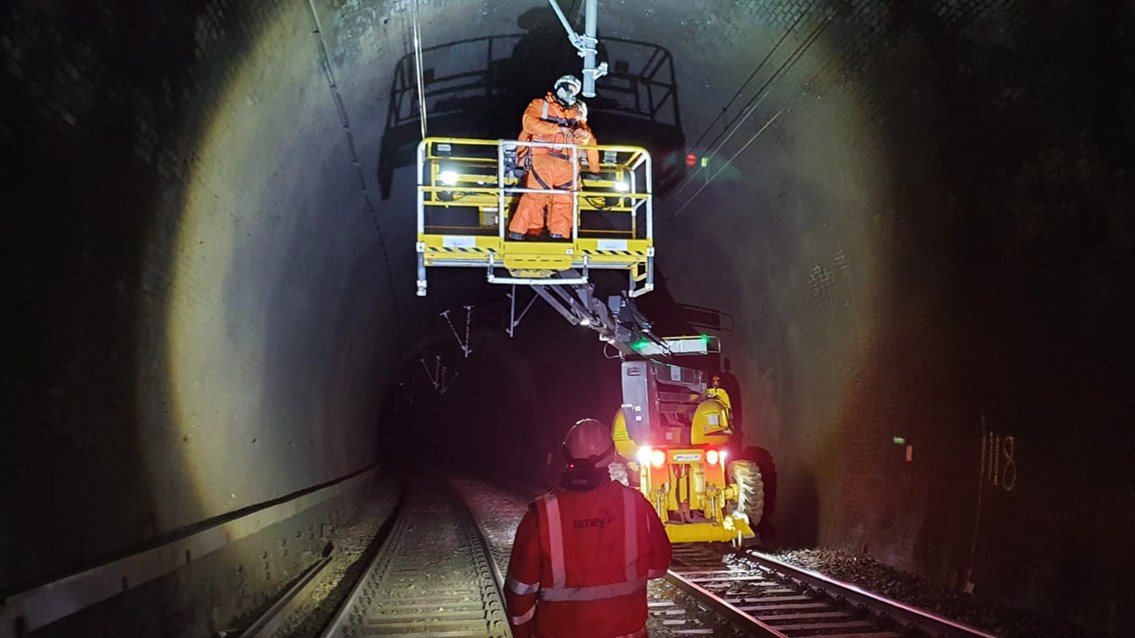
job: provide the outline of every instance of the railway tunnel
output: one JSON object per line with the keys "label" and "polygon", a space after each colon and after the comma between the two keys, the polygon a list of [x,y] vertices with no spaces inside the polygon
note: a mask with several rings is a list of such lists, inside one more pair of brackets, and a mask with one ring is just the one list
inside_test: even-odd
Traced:
{"label": "railway tunnel", "polygon": [[[487,284],[481,271],[431,271],[429,297],[415,297],[414,148],[423,130],[412,63],[415,29],[421,33],[425,126],[431,136],[515,137],[523,105],[580,62],[543,2],[199,0],[159,3],[14,0],[0,9],[5,305],[0,543],[1,635],[218,635],[271,600],[360,508],[372,486],[421,467],[532,482],[555,480],[561,435],[579,417],[607,418],[619,407],[619,370],[588,330],[567,324],[541,302],[510,327],[508,292],[527,305],[529,291]],[[1126,307],[1135,285],[1135,196],[1130,149],[1135,140],[1135,10],[1119,2],[761,0],[738,2],[600,2],[599,39],[612,74],[598,82],[592,125],[601,142],[642,144],[655,156],[657,290],[641,298],[639,308],[667,330],[706,330],[720,337],[740,391],[745,439],[774,458],[778,488],[769,538],[781,547],[826,548],[868,558],[956,592],[1056,617],[1081,631],[1116,635],[1135,620],[1129,575],[1135,571],[1130,382],[1135,336]],[[570,20],[581,20],[583,2],[561,2]]]}

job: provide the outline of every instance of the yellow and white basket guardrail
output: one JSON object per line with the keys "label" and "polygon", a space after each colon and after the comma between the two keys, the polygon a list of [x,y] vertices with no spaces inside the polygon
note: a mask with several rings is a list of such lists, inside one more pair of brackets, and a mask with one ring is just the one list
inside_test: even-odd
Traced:
{"label": "yellow and white basket guardrail", "polygon": [[[611,145],[583,146],[500,140],[449,138],[425,138],[417,148],[417,295],[427,295],[427,267],[484,267],[490,283],[532,285],[587,284],[590,269],[629,270],[629,295],[637,297],[653,289],[653,202],[651,190],[652,167],[650,154],[643,148]],[[506,239],[508,221],[522,194],[544,192],[571,196],[573,224],[571,239],[511,241]],[[572,156],[577,190],[530,189],[512,172],[517,151],[523,147],[548,147]],[[580,157],[593,148],[602,158],[598,172],[580,175]]]}

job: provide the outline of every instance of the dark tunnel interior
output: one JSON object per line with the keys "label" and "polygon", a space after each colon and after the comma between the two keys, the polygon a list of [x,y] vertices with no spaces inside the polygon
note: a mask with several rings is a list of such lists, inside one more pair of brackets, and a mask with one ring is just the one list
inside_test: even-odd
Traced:
{"label": "dark tunnel interior", "polygon": [[[532,291],[489,284],[479,269],[433,269],[428,297],[415,297],[415,149],[422,135],[413,54],[413,21],[421,29],[428,135],[514,139],[524,106],[581,63],[545,2],[475,0],[185,0],[178,2],[11,0],[0,9],[0,149],[6,290],[0,446],[0,598],[26,591],[363,471],[423,467],[552,482],[560,469],[559,441],[571,423],[586,416],[608,421],[621,403],[618,360],[588,329],[570,325],[538,299],[509,336],[510,292],[523,309]],[[1132,402],[1135,333],[1129,309],[1135,280],[1135,9],[1130,2],[1036,2],[1029,0],[601,1],[598,38],[612,73],[598,82],[590,123],[601,143],[642,144],[654,156],[657,289],[637,304],[661,334],[715,334],[723,353],[696,362],[709,373],[728,365],[743,414],[744,438],[775,460],[777,496],[769,534],[782,546],[834,548],[863,555],[948,587],[1059,616],[1093,631],[1115,633],[1135,620]],[[192,635],[246,611],[234,581],[191,596],[227,599],[163,635]],[[625,279],[600,274],[598,289],[616,295]],[[582,21],[582,0],[565,0],[565,14]]]}

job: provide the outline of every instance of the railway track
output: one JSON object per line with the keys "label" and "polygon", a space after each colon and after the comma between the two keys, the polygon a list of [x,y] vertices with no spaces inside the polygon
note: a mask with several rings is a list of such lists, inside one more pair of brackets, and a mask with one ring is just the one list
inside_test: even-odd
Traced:
{"label": "railway track", "polygon": [[[481,636],[506,638],[510,636],[501,590],[501,573],[511,535],[502,537],[502,529],[514,530],[522,509],[500,519],[475,492],[468,507],[451,483],[431,474],[409,480],[402,502],[386,526],[377,552],[322,635],[326,637],[404,636],[433,637]],[[650,632],[662,636],[767,636],[783,638],[975,638],[995,638],[989,634],[795,567],[754,551],[725,551],[722,546],[693,544],[673,546],[673,565],[666,581],[654,581],[649,591]],[[483,517],[489,513],[487,533],[496,545],[496,559],[469,507]],[[270,632],[249,630],[242,636],[268,636]]]}
{"label": "railway track", "polygon": [[485,542],[470,512],[449,485],[437,477],[425,475],[408,481],[407,492],[389,532],[372,561],[323,635],[327,638],[357,638],[366,636],[469,637],[506,638],[510,636],[500,587],[501,577]]}
{"label": "railway track", "polygon": [[[758,552],[724,553],[703,545],[675,545],[673,565],[667,579],[676,587],[730,620],[749,635],[783,638],[813,637],[834,638],[915,638],[929,637],[958,638],[995,638],[991,635],[919,609],[866,592],[855,587],[775,560]],[[702,633],[693,627],[683,633]]]}

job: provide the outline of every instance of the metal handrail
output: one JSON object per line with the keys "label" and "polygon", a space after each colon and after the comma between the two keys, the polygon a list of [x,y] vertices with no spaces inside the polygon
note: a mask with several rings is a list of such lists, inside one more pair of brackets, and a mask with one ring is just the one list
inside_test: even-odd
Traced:
{"label": "metal handrail", "polygon": [[[426,266],[486,267],[489,283],[532,285],[536,290],[544,286],[588,285],[588,270],[628,269],[629,274],[627,295],[634,297],[653,291],[653,168],[651,154],[641,147],[622,145],[584,145],[530,141],[432,137],[421,140],[417,147],[417,295],[427,294]],[[571,196],[572,214],[571,242],[561,252],[545,244],[506,242],[507,218],[512,201],[528,192]],[[568,154],[572,167],[574,189],[530,188],[526,181],[505,172],[507,154],[523,148],[549,148]],[[426,206],[477,209],[479,224],[456,227],[450,219],[426,225]],[[581,227],[581,212],[605,212],[630,216],[630,230]],[[581,179],[580,153],[594,152],[603,158],[595,171],[600,177]],[[512,275],[505,277],[496,275],[495,268],[515,268],[521,263],[520,272],[561,271],[558,277]],[[582,274],[565,275],[564,266],[570,263],[572,269],[582,268]]]}
{"label": "metal handrail", "polygon": [[[499,239],[504,240],[506,228],[505,220],[506,198],[527,193],[544,193],[568,195],[572,196],[572,242],[578,241],[580,226],[580,197],[613,196],[632,202],[629,209],[632,221],[631,238],[638,238],[637,216],[642,206],[646,206],[645,240],[653,241],[652,161],[649,152],[640,147],[621,145],[584,145],[531,141],[507,140],[493,140],[447,137],[430,137],[420,141],[417,151],[417,228],[419,235],[428,234],[425,218],[426,194],[459,191],[463,193],[496,194],[498,215],[497,234]],[[572,190],[535,188],[516,185],[513,177],[504,174],[506,144],[511,148],[546,148],[570,152],[573,171],[573,183],[581,186]],[[625,172],[629,178],[628,190],[585,191],[580,176],[579,155],[589,151],[605,155],[609,152],[631,154],[625,161],[602,164],[597,168],[608,171]],[[464,164],[474,163],[489,166],[496,162],[496,184],[435,184],[432,170],[428,181],[425,172],[426,162],[439,164],[443,161]],[[444,155],[438,154],[436,147],[443,144],[470,147],[496,147],[496,157],[465,156],[451,151]],[[637,174],[640,169],[645,170],[644,191],[638,192],[639,178]],[[491,178],[491,175],[475,175],[479,178]]]}

